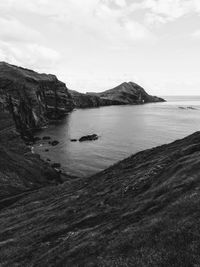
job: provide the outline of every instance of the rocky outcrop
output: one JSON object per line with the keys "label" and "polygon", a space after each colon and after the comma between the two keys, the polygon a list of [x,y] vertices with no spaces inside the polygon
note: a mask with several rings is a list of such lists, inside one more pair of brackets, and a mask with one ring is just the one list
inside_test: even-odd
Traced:
{"label": "rocky outcrop", "polygon": [[96,95],[85,94],[81,93],[78,92],[73,90],[69,90],[70,93],[72,97],[74,104],[76,108],[85,108],[98,107],[103,106],[118,105],[123,104],[120,102],[115,100],[105,99],[102,98]]}
{"label": "rocky outcrop", "polygon": [[149,95],[142,87],[135,83],[131,82],[125,82],[114,88],[100,93],[86,93],[89,95],[97,96],[105,100],[116,101],[122,104],[141,104],[157,102],[164,102],[165,100],[159,97]]}
{"label": "rocky outcrop", "polygon": [[92,141],[98,140],[98,138],[99,138],[97,134],[92,134],[90,135],[82,136],[79,140],[79,142]]}
{"label": "rocky outcrop", "polygon": [[17,128],[22,133],[43,126],[50,119],[57,119],[73,109],[74,105],[71,97],[66,86],[53,75],[48,74],[40,74],[31,70],[15,66],[4,62],[0,62],[0,101],[4,108],[8,108],[12,114]]}
{"label": "rocky outcrop", "polygon": [[[200,179],[200,131],[188,137],[170,144],[147,150],[138,153],[91,177],[83,179],[75,179],[58,186],[44,187],[33,192],[28,192],[11,204],[0,211],[0,262],[2,266],[130,266],[140,267],[145,266],[200,266],[199,250],[200,244]],[[1,170],[4,174],[4,167],[0,163]],[[19,161],[16,154],[15,163]],[[11,167],[13,162],[9,161]],[[14,168],[10,169],[14,172]]]}

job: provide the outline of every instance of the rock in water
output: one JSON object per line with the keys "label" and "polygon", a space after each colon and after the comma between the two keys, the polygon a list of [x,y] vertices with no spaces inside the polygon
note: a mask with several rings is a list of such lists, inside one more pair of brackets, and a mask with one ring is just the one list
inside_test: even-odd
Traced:
{"label": "rock in water", "polygon": [[59,141],[55,140],[54,141],[50,141],[49,144],[52,144],[50,145],[55,146],[59,144]]}
{"label": "rock in water", "polygon": [[90,135],[88,135],[84,136],[79,139],[79,142],[88,141],[93,141],[98,139],[98,135],[94,134]]}

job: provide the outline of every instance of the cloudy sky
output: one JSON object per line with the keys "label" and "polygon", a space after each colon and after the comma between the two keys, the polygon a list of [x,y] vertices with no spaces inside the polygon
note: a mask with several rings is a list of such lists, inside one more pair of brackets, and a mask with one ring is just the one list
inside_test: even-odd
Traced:
{"label": "cloudy sky", "polygon": [[0,60],[30,68],[42,72],[55,73],[69,88],[81,91],[98,91],[108,89],[122,82],[131,80],[145,87],[149,93],[160,95],[200,94],[200,0],[56,0],[0,0]]}

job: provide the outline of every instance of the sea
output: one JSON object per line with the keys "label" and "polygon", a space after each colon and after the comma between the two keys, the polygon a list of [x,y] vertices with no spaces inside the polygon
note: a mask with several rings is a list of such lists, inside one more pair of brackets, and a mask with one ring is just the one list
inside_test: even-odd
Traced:
{"label": "sea", "polygon": [[[40,154],[42,159],[61,164],[61,169],[68,174],[83,177],[91,175],[103,170],[121,160],[140,151],[160,145],[165,144],[184,137],[200,130],[200,96],[162,96],[168,101],[163,103],[155,103],[140,105],[114,106],[84,109],[78,109],[72,112],[63,120],[49,126],[38,133],[38,137],[49,136],[54,140],[58,140],[59,144],[53,147],[46,141],[37,143],[34,148],[35,152]],[[94,133],[98,135],[99,139],[95,141],[83,142],[71,142],[70,139],[78,139],[83,136]],[[44,151],[49,148],[48,152]]]}

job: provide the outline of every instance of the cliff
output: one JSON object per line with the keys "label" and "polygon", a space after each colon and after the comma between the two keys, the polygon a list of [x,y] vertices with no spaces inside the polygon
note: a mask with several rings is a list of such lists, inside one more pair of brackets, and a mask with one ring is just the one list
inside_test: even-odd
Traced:
{"label": "cliff", "polygon": [[142,87],[135,83],[131,82],[125,82],[114,88],[100,93],[88,93],[86,94],[97,96],[101,98],[101,99],[105,99],[113,101],[117,101],[121,103],[122,104],[140,104],[158,102],[164,102],[165,100],[159,97],[149,95]]}
{"label": "cliff", "polygon": [[57,119],[73,109],[74,105],[70,95],[66,86],[53,75],[48,74],[40,74],[31,70],[15,66],[4,62],[0,62],[0,102],[3,108],[8,108],[12,114],[17,128],[20,132],[25,132],[37,128],[39,128],[47,123],[48,119]]}
{"label": "cliff", "polygon": [[[200,178],[200,131],[194,134],[176,142],[140,152],[118,163],[104,171],[86,179],[76,179],[58,186],[45,187],[26,194],[0,211],[0,258],[1,266],[128,266],[138,267],[145,266],[200,266],[199,250],[200,244]],[[4,172],[4,166],[0,164],[2,172]]]}

